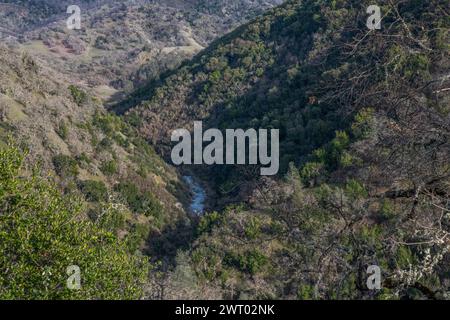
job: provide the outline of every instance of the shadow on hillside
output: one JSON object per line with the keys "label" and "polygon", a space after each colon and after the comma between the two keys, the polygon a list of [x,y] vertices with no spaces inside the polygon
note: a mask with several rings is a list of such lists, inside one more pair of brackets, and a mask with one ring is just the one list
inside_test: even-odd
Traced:
{"label": "shadow on hillside", "polygon": [[194,231],[195,229],[195,221],[185,220],[180,220],[174,225],[168,226],[158,233],[151,233],[148,238],[145,253],[149,256],[152,261],[161,261],[166,267],[175,266],[175,260],[178,250],[188,250],[195,239]]}

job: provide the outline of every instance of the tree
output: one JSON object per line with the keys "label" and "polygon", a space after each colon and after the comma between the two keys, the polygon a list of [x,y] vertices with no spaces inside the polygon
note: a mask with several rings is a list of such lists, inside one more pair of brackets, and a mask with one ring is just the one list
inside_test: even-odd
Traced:
{"label": "tree", "polygon": [[[10,145],[0,152],[0,299],[136,299],[141,297],[143,283],[148,276],[149,266],[147,259],[130,254],[127,250],[125,244],[112,233],[104,229],[100,225],[89,220],[83,211],[83,204],[80,200],[62,195],[53,184],[41,178],[36,170],[29,174],[23,170],[23,162],[25,155],[16,147]],[[69,275],[65,272],[69,266],[79,266],[82,287],[78,290],[70,290],[67,285]],[[111,214],[106,208],[103,215]]]}

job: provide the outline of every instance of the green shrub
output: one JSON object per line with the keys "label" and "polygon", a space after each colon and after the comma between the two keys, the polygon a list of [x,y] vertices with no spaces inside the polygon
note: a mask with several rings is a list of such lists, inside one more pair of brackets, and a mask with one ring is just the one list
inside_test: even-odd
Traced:
{"label": "green shrub", "polygon": [[88,98],[87,94],[84,91],[73,85],[70,85],[68,88],[75,103],[80,106],[81,105],[87,102]]}
{"label": "green shrub", "polygon": [[395,260],[397,267],[403,269],[407,269],[416,262],[416,259],[413,253],[409,247],[405,246],[399,246],[396,252],[395,256]]}
{"label": "green shrub", "polygon": [[76,177],[79,173],[78,169],[78,165],[76,160],[69,156],[60,154],[53,157],[53,163],[57,174],[61,177],[67,178]]}
{"label": "green shrub", "polygon": [[206,233],[211,231],[213,227],[219,223],[222,219],[223,216],[219,213],[215,211],[210,213],[203,215],[200,219],[197,229],[197,234],[201,234]]}
{"label": "green shrub", "polygon": [[360,111],[359,111],[355,117],[354,122],[352,125],[352,132],[356,138],[361,139],[367,138],[370,134],[372,130],[374,119],[374,110],[371,108],[365,108]]}
{"label": "green shrub", "polygon": [[60,139],[66,140],[68,136],[69,130],[65,122],[62,122],[58,127],[56,130],[56,133],[62,138]]}
{"label": "green shrub", "polygon": [[124,199],[133,211],[139,214],[143,214],[147,216],[152,216],[158,220],[159,222],[162,218],[163,208],[159,201],[155,198],[153,194],[149,192],[142,192],[137,188],[135,184],[128,182],[120,183],[113,188],[122,195]]}
{"label": "green shrub", "polygon": [[266,264],[267,266],[268,260],[268,258],[258,250],[255,249],[247,253],[244,257],[243,261],[244,265],[240,265],[251,274],[253,275],[261,271]]}
{"label": "green shrub", "polygon": [[100,169],[104,175],[105,174],[107,176],[111,176],[117,173],[118,169],[117,162],[114,160],[104,162],[101,166]]}
{"label": "green shrub", "polygon": [[389,199],[383,199],[383,200],[380,207],[380,213],[382,216],[384,218],[388,220],[389,220],[395,217],[395,208],[393,202]]}
{"label": "green shrub", "polygon": [[142,244],[148,237],[150,230],[150,226],[147,224],[142,223],[138,223],[134,225],[133,225],[130,232],[127,237],[126,240],[127,246],[130,252],[134,252],[139,249]]}
{"label": "green shrub", "polygon": [[121,207],[114,206],[108,203],[106,208],[101,207],[101,213],[99,216],[98,222],[104,229],[112,232],[116,234],[120,229],[124,229],[126,225],[126,220],[125,213]]}
{"label": "green shrub", "polygon": [[367,192],[363,185],[357,181],[353,179],[352,179],[347,182],[347,183],[345,187],[345,193],[349,196],[353,198],[363,198],[368,196]]}
{"label": "green shrub", "polygon": [[163,208],[161,204],[158,199],[157,200],[153,194],[149,192],[146,192],[142,194],[141,199],[141,203],[142,213],[147,216],[151,216],[155,218],[157,222],[161,222],[161,220],[163,217]]}
{"label": "green shrub", "polygon": [[105,138],[101,140],[99,144],[97,145],[97,149],[100,151],[112,151],[113,142],[110,138],[106,137]]}
{"label": "green shrub", "polygon": [[244,230],[246,237],[253,240],[258,238],[260,236],[261,232],[261,227],[262,223],[259,219],[255,217],[251,217],[249,221]]}
{"label": "green shrub", "polygon": [[79,188],[86,198],[86,200],[96,202],[102,201],[106,201],[108,198],[108,193],[107,188],[103,182],[101,181],[88,180],[86,181],[80,181],[79,184]]}
{"label": "green shrub", "polygon": [[299,286],[297,295],[299,300],[310,300],[314,299],[314,294],[315,296],[314,290],[314,286],[312,285],[305,284],[300,286]]}
{"label": "green shrub", "polygon": [[80,154],[81,155],[76,156],[76,160],[79,166],[84,166],[91,163],[91,159],[84,153]]}
{"label": "green shrub", "polygon": [[268,262],[268,258],[258,250],[254,249],[255,250],[248,251],[244,254],[235,254],[230,252],[226,253],[226,254],[223,260],[225,264],[235,267],[244,272],[247,272],[254,275],[260,272],[266,266]]}
{"label": "green shrub", "polygon": [[301,170],[301,175],[302,179],[306,182],[310,180],[319,176],[323,167],[323,164],[316,162],[309,162],[305,164]]}

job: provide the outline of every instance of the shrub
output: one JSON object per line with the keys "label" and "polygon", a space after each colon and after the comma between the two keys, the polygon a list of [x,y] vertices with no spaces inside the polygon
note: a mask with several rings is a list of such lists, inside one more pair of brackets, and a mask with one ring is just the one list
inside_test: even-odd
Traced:
{"label": "shrub", "polygon": [[210,232],[214,226],[218,224],[222,219],[222,215],[215,211],[208,214],[203,215],[200,219],[197,229],[197,234],[200,234],[199,235],[203,233]]}
{"label": "shrub", "polygon": [[353,198],[362,198],[367,197],[367,192],[362,184],[357,181],[353,179],[350,179],[347,183],[345,187],[345,191],[347,195]]}
{"label": "shrub", "polygon": [[297,295],[299,300],[310,300],[314,299],[314,286],[307,284],[303,284],[305,285],[301,285],[298,289],[298,291]]}
{"label": "shrub", "polygon": [[124,183],[120,183],[115,186],[115,191],[120,193],[124,198],[127,203],[134,212],[148,216],[154,216],[159,222],[162,218],[163,207],[151,192],[141,192],[134,184],[129,182]]}
{"label": "shrub", "polygon": [[243,263],[242,267],[251,274],[253,275],[261,271],[263,268],[268,262],[268,258],[263,254],[257,250],[256,249],[249,252],[245,255],[243,259]]}
{"label": "shrub", "polygon": [[145,192],[141,197],[141,203],[142,213],[147,216],[151,216],[157,219],[156,220],[156,221],[161,222],[163,210],[163,208],[161,204],[158,199],[157,200],[153,194],[149,192]]}
{"label": "shrub", "polygon": [[150,227],[148,224],[140,223],[136,223],[132,228],[126,240],[127,244],[127,247],[130,252],[134,252],[139,249],[141,245],[147,238],[150,231]]}
{"label": "shrub", "polygon": [[301,170],[301,174],[302,180],[306,182],[319,176],[323,166],[321,163],[313,162],[309,162],[305,164]]}
{"label": "shrub", "polygon": [[67,155],[63,155],[61,154],[54,157],[53,158],[53,163],[57,174],[61,177],[68,178],[72,177],[76,177],[78,174],[78,168],[77,161]]}
{"label": "shrub", "polygon": [[260,236],[261,232],[261,227],[262,223],[259,218],[253,217],[249,220],[249,221],[244,230],[246,237],[253,240],[258,238]]}
{"label": "shrub", "polygon": [[117,164],[115,160],[109,160],[111,161],[104,162],[100,168],[101,171],[107,176],[111,176],[117,173],[118,169]]}
{"label": "shrub", "polygon": [[69,130],[65,122],[62,122],[58,127],[56,130],[56,133],[62,138],[60,139],[66,140],[68,136]]}
{"label": "shrub", "polygon": [[83,91],[77,87],[73,85],[70,85],[68,88],[75,103],[80,106],[81,105],[87,102],[88,98],[87,94]]}
{"label": "shrub", "polygon": [[380,213],[383,218],[387,220],[393,219],[395,216],[395,207],[393,203],[390,199],[383,199],[381,203],[380,209]]}
{"label": "shrub", "polygon": [[257,274],[258,272],[262,271],[263,267],[267,265],[268,261],[268,258],[258,250],[254,248],[254,250],[249,251],[244,254],[236,254],[228,252],[224,258],[224,263],[232,266],[236,267],[242,271],[247,272],[253,275]]}
{"label": "shrub", "polygon": [[106,205],[101,207],[101,214],[99,215],[98,222],[103,228],[116,234],[120,229],[124,229],[126,225],[126,215],[125,217],[126,211],[122,206],[118,206],[110,203],[106,203]]}
{"label": "shrub", "polygon": [[100,181],[88,180],[86,181],[80,181],[79,184],[79,188],[86,198],[86,200],[96,202],[102,201],[106,201],[108,197],[108,192],[106,187],[104,183]]}
{"label": "shrub", "polygon": [[84,153],[81,154],[76,157],[76,162],[77,160],[78,165],[83,166],[87,164],[90,164],[91,162],[90,158]]}
{"label": "shrub", "polygon": [[110,138],[106,137],[105,138],[101,140],[97,147],[99,151],[106,151],[104,150],[110,151],[112,150],[113,142]]}
{"label": "shrub", "polygon": [[367,138],[370,134],[372,130],[372,128],[374,124],[374,110],[371,108],[365,108],[358,112],[356,116],[355,117],[354,122],[352,125],[352,132],[356,138],[361,139]]}

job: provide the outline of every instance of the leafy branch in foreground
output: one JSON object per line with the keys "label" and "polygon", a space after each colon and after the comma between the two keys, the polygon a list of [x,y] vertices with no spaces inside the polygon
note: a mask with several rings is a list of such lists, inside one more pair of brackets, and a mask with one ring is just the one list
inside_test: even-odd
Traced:
{"label": "leafy branch in foreground", "polygon": [[[63,196],[52,183],[46,181],[36,173],[26,174],[23,169],[24,154],[16,147],[11,145],[0,151],[0,299],[136,299],[141,297],[141,288],[147,277],[150,265],[146,259],[129,253],[124,243],[113,234],[87,218],[83,211],[83,205],[80,200],[67,196]],[[80,266],[81,275],[81,290],[69,290],[66,284],[69,277],[66,273],[66,268],[72,265]],[[109,209],[105,209],[104,215],[112,214]]]}

